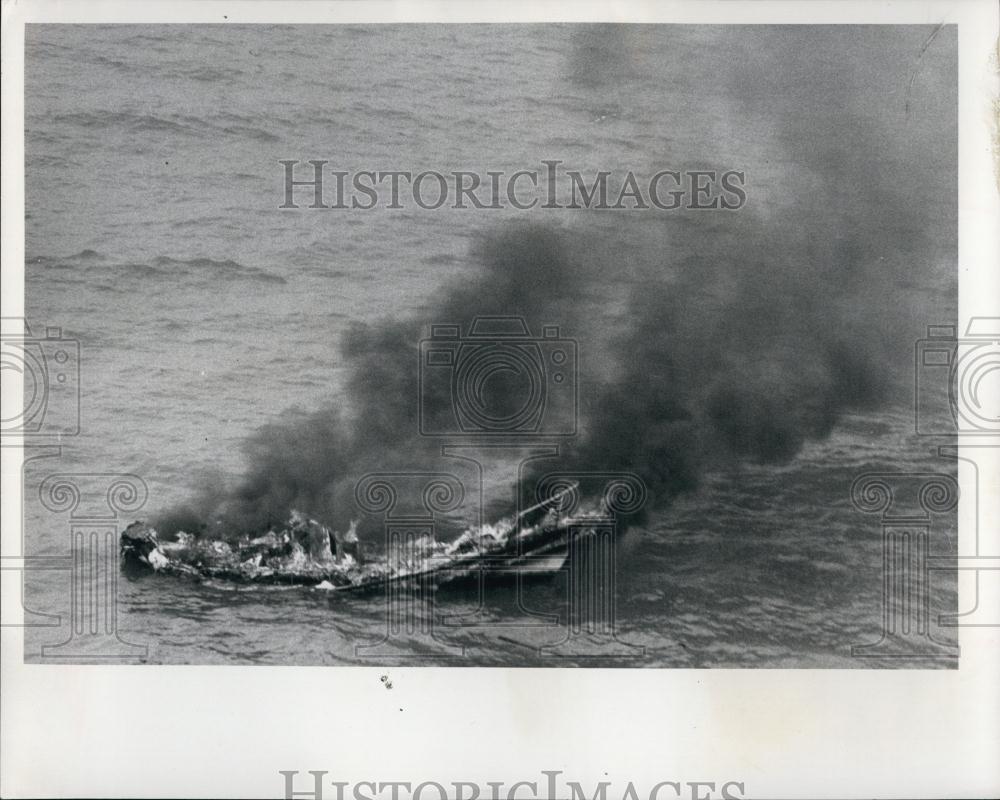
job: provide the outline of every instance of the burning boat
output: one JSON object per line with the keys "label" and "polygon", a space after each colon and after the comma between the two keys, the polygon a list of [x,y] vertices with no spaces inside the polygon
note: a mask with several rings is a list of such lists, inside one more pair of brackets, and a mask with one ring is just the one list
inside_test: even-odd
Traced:
{"label": "burning boat", "polygon": [[389,542],[385,554],[378,558],[362,560],[352,528],[345,536],[337,535],[318,522],[294,512],[285,528],[253,539],[246,538],[235,543],[179,533],[176,541],[160,541],[155,529],[142,522],[133,522],[120,536],[121,571],[132,578],[151,573],[202,580],[212,580],[255,585],[301,585],[342,592],[365,592],[393,585],[417,587],[436,586],[478,574],[483,568],[536,575],[554,574],[564,567],[572,538],[588,535],[587,520],[592,517],[596,524],[603,516],[598,512],[568,515],[564,500],[578,488],[573,485],[534,506],[496,523],[468,530],[447,545],[425,536]]}

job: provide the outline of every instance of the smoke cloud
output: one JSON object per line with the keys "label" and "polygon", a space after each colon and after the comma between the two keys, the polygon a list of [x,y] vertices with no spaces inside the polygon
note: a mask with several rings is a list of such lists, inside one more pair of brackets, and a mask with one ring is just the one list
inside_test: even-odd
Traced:
{"label": "smoke cloud", "polygon": [[[864,269],[843,249],[840,264],[798,261],[806,248],[784,232],[775,250],[765,231],[754,230],[767,251],[693,256],[671,265],[669,235],[662,251],[646,255],[663,263],[659,279],[639,275],[630,289],[608,278],[586,236],[552,226],[518,223],[490,232],[475,249],[476,272],[442,291],[436,303],[418,318],[353,325],[344,335],[339,351],[348,368],[347,407],[331,405],[307,414],[296,412],[263,427],[244,444],[249,471],[236,486],[225,489],[216,480],[190,508],[175,510],[158,522],[165,532],[209,524],[221,535],[254,534],[284,523],[294,507],[342,531],[358,513],[352,491],[366,472],[434,468],[441,442],[418,435],[418,344],[432,322],[468,325],[477,315],[523,316],[533,334],[553,323],[578,341],[580,359],[581,434],[563,449],[563,458],[540,460],[530,479],[548,470],[627,471],[640,475],[650,491],[650,508],[665,506],[678,493],[696,488],[701,472],[726,459],[783,462],[793,458],[806,441],[827,435],[845,411],[881,402],[890,383],[883,343],[895,325],[869,279],[844,280],[844,274]],[[429,405],[454,403],[448,391],[423,397]]]}
{"label": "smoke cloud", "polygon": [[[680,493],[694,489],[705,471],[736,460],[779,464],[794,459],[806,442],[827,436],[847,411],[888,403],[909,403],[908,354],[932,310],[954,310],[955,191],[941,180],[954,166],[956,131],[931,98],[947,111],[955,90],[944,81],[922,96],[924,117],[915,120],[916,100],[888,107],[871,105],[914,83],[904,58],[880,75],[888,88],[866,93],[869,54],[846,58],[844,48],[920,50],[926,31],[865,42],[814,29],[774,32],[775,48],[741,45],[727,54],[730,116],[745,126],[749,203],[740,212],[621,212],[603,216],[547,217],[547,224],[518,221],[487,230],[469,256],[473,269],[440,291],[428,308],[410,318],[353,325],[340,342],[340,356],[347,369],[347,404],[284,416],[255,433],[244,445],[249,470],[234,487],[209,486],[202,496],[158,520],[163,532],[209,526],[227,535],[254,533],[285,522],[294,507],[342,531],[358,513],[352,493],[357,479],[371,471],[429,468],[442,443],[419,435],[419,343],[433,323],[467,326],[479,315],[523,317],[534,335],[550,324],[579,343],[580,431],[556,459],[539,461],[529,480],[548,470],[627,471],[640,475],[650,491],[649,508],[662,508]],[[638,63],[645,72],[651,62],[650,31],[612,30],[586,28],[570,65],[576,90],[601,98],[626,94]],[[435,410],[453,401],[444,390],[424,400]],[[953,68],[953,34],[941,33],[946,61]]]}

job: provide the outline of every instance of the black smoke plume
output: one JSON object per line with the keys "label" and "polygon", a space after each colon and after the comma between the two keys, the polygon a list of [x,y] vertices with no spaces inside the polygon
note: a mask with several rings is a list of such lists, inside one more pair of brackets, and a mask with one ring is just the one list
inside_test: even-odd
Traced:
{"label": "black smoke plume", "polygon": [[[211,486],[188,507],[171,511],[159,522],[164,531],[209,527],[228,535],[257,532],[284,523],[293,507],[342,530],[357,513],[352,490],[358,478],[371,471],[429,467],[441,444],[418,435],[418,343],[433,323],[467,326],[478,315],[522,316],[536,336],[543,325],[555,325],[579,343],[580,435],[563,446],[561,458],[540,461],[529,479],[549,470],[629,471],[644,479],[653,509],[694,488],[707,469],[742,460],[779,464],[794,459],[806,442],[827,436],[846,412],[883,403],[908,404],[909,352],[929,318],[954,313],[956,224],[954,99],[955,33],[942,32],[929,51],[921,28],[842,32],[799,26],[766,30],[745,40],[720,30],[701,30],[700,37],[727,49],[711,65],[719,114],[698,116],[728,156],[681,164],[667,151],[651,167],[738,167],[747,169],[748,203],[740,212],[573,212],[572,219],[552,211],[547,225],[516,222],[487,232],[470,255],[470,269],[413,317],[352,326],[343,337],[339,353],[347,370],[346,402],[303,414],[291,412],[252,435],[245,445],[248,471],[234,487]],[[581,106],[604,115],[627,111],[647,96],[631,86],[685,41],[671,26],[586,27],[577,35],[568,84]],[[700,60],[670,61],[670,75],[701,86]],[[924,59],[916,83],[911,58]],[[452,402],[442,396],[427,398],[432,405]]]}
{"label": "black smoke plume", "polygon": [[[587,283],[573,248],[559,231],[535,225],[516,224],[484,236],[471,255],[478,268],[474,276],[444,288],[434,307],[418,318],[352,325],[342,338],[339,352],[347,368],[347,406],[329,405],[308,414],[292,411],[252,435],[243,446],[249,470],[236,486],[221,490],[217,478],[189,504],[166,512],[156,523],[166,536],[180,529],[230,536],[258,533],[286,522],[292,509],[300,510],[343,530],[357,513],[353,495],[356,480],[368,472],[426,468],[441,444],[418,435],[418,345],[430,323],[456,323],[465,328],[478,315],[520,316],[536,332],[544,324],[560,324],[565,328],[589,303],[582,293]],[[452,402],[449,394],[424,398],[431,405]]]}
{"label": "black smoke plume", "polygon": [[[639,475],[650,490],[649,508],[663,507],[678,493],[695,488],[704,469],[733,458],[779,463],[792,459],[806,441],[827,435],[845,411],[881,401],[888,385],[884,343],[898,322],[885,308],[878,308],[877,281],[855,275],[864,271],[850,248],[837,250],[841,263],[799,260],[810,248],[785,231],[774,253],[767,235],[753,229],[762,246],[689,257],[671,264],[670,236],[652,256],[662,264],[658,275],[636,274],[628,287],[602,269],[603,250],[590,245],[590,236],[541,225],[513,224],[486,235],[473,254],[477,270],[451,286],[418,318],[353,325],[344,335],[339,351],[348,368],[346,407],[331,405],[307,414],[293,412],[259,430],[244,444],[249,471],[236,486],[224,490],[213,484],[191,508],[175,510],[158,521],[164,532],[209,528],[224,536],[258,533],[284,523],[294,507],[342,531],[358,513],[353,494],[356,480],[370,471],[425,469],[438,457],[440,443],[418,435],[418,343],[431,323],[467,324],[478,315],[521,315],[534,333],[553,323],[580,342],[581,431],[557,460],[541,460],[530,478],[548,470],[627,471]],[[740,232],[762,223],[733,218]],[[453,402],[446,394],[424,399],[432,404]]]}

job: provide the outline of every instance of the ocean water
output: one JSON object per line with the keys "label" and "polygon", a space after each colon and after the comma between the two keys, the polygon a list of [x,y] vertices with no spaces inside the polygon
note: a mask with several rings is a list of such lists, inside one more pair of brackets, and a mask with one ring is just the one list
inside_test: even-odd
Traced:
{"label": "ocean water", "polygon": [[[26,316],[33,326],[57,326],[80,345],[80,433],[25,467],[25,554],[55,557],[69,555],[70,522],[39,503],[39,485],[52,473],[137,475],[149,489],[140,518],[152,517],[197,493],[210,469],[235,478],[246,469],[245,439],[289,410],[350,403],[339,339],[353,323],[406,318],[430,323],[441,288],[475,273],[473,250],[482,233],[527,218],[581,244],[581,268],[602,276],[586,303],[589,328],[570,332],[592,364],[615,360],[608,346],[629,314],[623,298],[631,288],[745,252],[781,252],[792,230],[822,257],[847,248],[866,269],[862,293],[903,312],[882,334],[892,389],[878,408],[844,406],[830,435],[810,438],[793,457],[778,464],[734,457],[713,459],[697,485],[621,536],[617,550],[616,637],[634,648],[603,660],[576,639],[553,653],[567,632],[542,614],[566,615],[565,578],[531,582],[521,599],[510,586],[491,587],[483,598],[452,590],[436,597],[436,636],[405,635],[395,641],[402,655],[358,654],[357,645],[378,640],[386,623],[383,601],[342,599],[308,588],[262,590],[158,579],[118,582],[117,629],[122,639],[145,646],[148,663],[599,665],[678,667],[955,667],[955,658],[855,659],[851,647],[879,640],[883,619],[883,539],[879,517],[855,509],[849,492],[856,477],[871,472],[955,473],[954,466],[914,431],[912,346],[928,326],[955,317],[955,40],[926,28],[813,29],[544,25],[540,26],[243,26],[29,26],[26,45]],[[545,158],[586,170],[740,169],[748,175],[748,208],[737,213],[419,208],[338,211],[284,210],[281,159],[327,159],[344,169],[535,170]],[[70,584],[67,570],[26,573],[25,605],[51,623],[26,629],[26,659],[46,662],[70,633]],[[933,615],[956,610],[954,582],[941,572],[927,591]],[[931,553],[955,553],[954,513],[933,518]],[[849,328],[872,308],[851,296],[829,322]],[[763,285],[774,308],[800,300]],[[934,625],[934,638],[954,643],[954,630]]]}

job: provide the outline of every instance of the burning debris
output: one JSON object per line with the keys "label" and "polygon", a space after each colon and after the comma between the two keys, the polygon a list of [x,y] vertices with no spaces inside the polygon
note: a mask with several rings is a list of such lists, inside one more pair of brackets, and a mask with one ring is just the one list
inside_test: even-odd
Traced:
{"label": "burning debris", "polygon": [[606,518],[597,510],[569,516],[562,513],[564,496],[578,488],[573,485],[537,505],[491,525],[469,529],[449,544],[439,543],[429,536],[389,542],[384,555],[370,558],[361,551],[353,525],[342,535],[294,510],[286,526],[256,538],[244,537],[234,543],[179,532],[175,541],[160,541],[156,529],[138,520],[125,529],[120,538],[121,571],[133,578],[150,573],[260,585],[300,585],[326,589],[359,591],[383,587],[388,582],[441,584],[476,574],[485,565],[507,569],[516,567],[535,575],[551,574],[563,568],[571,538],[589,535],[587,520],[601,521]]}

